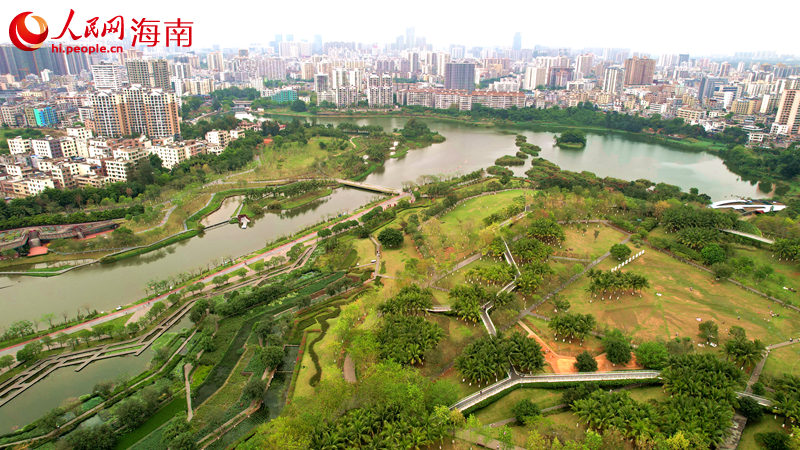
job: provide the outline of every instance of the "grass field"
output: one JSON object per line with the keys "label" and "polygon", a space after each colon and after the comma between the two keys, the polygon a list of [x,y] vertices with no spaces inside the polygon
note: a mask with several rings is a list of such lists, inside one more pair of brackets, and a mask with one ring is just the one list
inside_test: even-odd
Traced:
{"label": "grass field", "polygon": [[[330,327],[324,338],[315,344],[314,350],[318,356],[322,374],[320,381],[342,376],[342,371],[334,360],[335,337],[332,330],[340,318],[327,319]],[[310,385],[310,380],[316,371],[308,346],[318,335],[316,332],[307,336],[307,348],[303,355],[295,389],[293,395],[296,397],[312,397],[314,393],[314,387]],[[310,328],[319,328],[319,324],[315,324]]]}
{"label": "grass field", "polygon": [[[408,236],[405,236],[403,244],[399,249],[382,249],[381,262],[385,262],[386,271],[382,274],[392,277],[401,278],[405,270],[405,266],[408,261],[412,259],[421,259],[420,255],[415,250],[412,242]],[[368,261],[375,258],[374,257],[367,260]]]}
{"label": "grass field", "polygon": [[465,346],[477,339],[486,334],[485,328],[480,322],[474,325],[468,325],[463,321],[458,320],[454,317],[447,316],[440,314],[432,314],[427,317],[428,320],[441,326],[445,333],[444,337],[435,349],[427,352],[425,356],[425,363],[421,370],[424,375],[436,377],[442,374],[462,351]]}
{"label": "grass field", "polygon": [[483,219],[494,213],[499,212],[512,203],[514,199],[532,191],[521,189],[516,189],[471,199],[464,202],[451,211],[437,219],[433,218],[425,222],[421,228],[426,237],[426,245],[439,265],[445,266],[453,264],[479,249],[491,240],[492,233],[482,232],[485,228]]}
{"label": "grass field", "polygon": [[533,402],[542,409],[554,406],[561,403],[562,391],[553,389],[529,388],[520,388],[513,391],[486,407],[479,410],[474,413],[483,424],[489,424],[503,420],[514,416],[512,409],[515,404],[521,400],[527,399]]}
{"label": "grass field", "polygon": [[781,427],[783,419],[779,417],[777,421],[772,414],[765,414],[763,418],[756,424],[749,423],[746,425],[739,443],[738,450],[761,450],[765,447],[760,446],[755,440],[755,435],[759,433],[778,431],[789,431]]}
{"label": "grass field", "polygon": [[[643,291],[643,297],[626,295],[619,299],[609,300],[592,299],[586,289],[590,282],[585,276],[559,294],[572,303],[571,312],[595,314],[600,327],[618,328],[635,337],[637,341],[672,338],[676,336],[696,337],[698,330],[698,320],[713,320],[719,325],[722,337],[727,335],[727,331],[733,324],[745,328],[750,338],[759,338],[768,345],[787,340],[791,336],[798,336],[800,332],[800,317],[759,296],[750,293],[728,282],[717,282],[709,274],[648,248],[645,255],[629,265],[625,269],[648,276],[651,287]],[[607,268],[614,263],[607,260],[598,268]],[[770,318],[770,311],[780,312],[780,317]]]}
{"label": "grass field", "polygon": [[[756,282],[752,277],[737,275],[736,278],[742,282],[753,286],[762,291],[779,298],[786,300],[791,300],[796,304],[800,303],[800,264],[795,263],[781,262],[777,258],[773,258],[768,250],[754,248],[737,245],[735,248],[735,256],[746,256],[753,259],[757,267],[764,265],[770,265],[774,270],[774,274],[761,282]],[[797,292],[793,292],[783,289],[784,286],[794,288]]]}
{"label": "grass field", "polygon": [[[557,255],[568,256],[579,258],[594,259],[600,256],[609,250],[612,245],[619,243],[626,238],[625,234],[613,228],[600,224],[587,224],[585,225],[573,225],[564,227],[566,238],[564,242],[563,247],[556,252]],[[599,232],[597,238],[594,237],[595,230]]]}
{"label": "grass field", "polygon": [[[784,374],[788,374],[796,376],[800,376],[800,344],[788,346],[776,349],[771,351],[768,357],[765,365],[762,374],[774,377],[778,377]],[[795,340],[799,339],[796,336]]]}

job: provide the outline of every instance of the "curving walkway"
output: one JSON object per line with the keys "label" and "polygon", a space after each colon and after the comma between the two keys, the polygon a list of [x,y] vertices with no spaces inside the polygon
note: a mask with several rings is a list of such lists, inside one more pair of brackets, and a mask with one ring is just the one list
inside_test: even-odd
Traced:
{"label": "curving walkway", "polygon": [[113,357],[132,355],[139,355],[146,350],[149,346],[182,318],[194,305],[194,301],[189,301],[163,320],[155,327],[137,338],[64,354],[57,355],[40,360],[36,362],[26,370],[0,384],[0,407],[17,396],[58,369],[69,366],[78,366],[74,371],[80,371],[92,362]]}
{"label": "curving walkway", "polygon": [[449,408],[462,411],[470,408],[491,397],[519,384],[548,383],[583,382],[618,380],[648,380],[657,379],[660,375],[660,371],[636,370],[629,371],[598,372],[590,373],[564,374],[522,375],[515,372],[506,378],[460,400]]}

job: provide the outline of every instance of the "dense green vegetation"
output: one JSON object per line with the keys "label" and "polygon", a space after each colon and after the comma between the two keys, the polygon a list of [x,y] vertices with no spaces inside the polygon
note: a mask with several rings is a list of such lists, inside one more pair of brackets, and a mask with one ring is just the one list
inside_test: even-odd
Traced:
{"label": "dense green vegetation", "polygon": [[583,148],[586,144],[586,136],[583,132],[575,130],[566,130],[559,135],[556,139],[556,144],[561,147],[574,148]]}

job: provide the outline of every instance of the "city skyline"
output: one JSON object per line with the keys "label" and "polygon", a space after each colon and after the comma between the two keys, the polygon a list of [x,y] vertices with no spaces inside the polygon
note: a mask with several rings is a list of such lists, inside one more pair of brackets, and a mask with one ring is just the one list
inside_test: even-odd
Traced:
{"label": "city skyline", "polygon": [[[102,21],[121,14],[125,19],[128,32],[131,19],[145,17],[163,22],[178,19],[193,22],[194,49],[213,48],[242,48],[266,46],[279,34],[293,35],[294,39],[312,42],[317,34],[325,41],[350,41],[381,46],[395,42],[399,36],[406,37],[408,28],[413,28],[416,38],[423,38],[436,49],[453,45],[510,48],[515,44],[515,33],[521,33],[521,48],[545,47],[578,49],[597,48],[629,48],[632,52],[649,54],[686,53],[711,57],[733,55],[738,52],[773,52],[777,55],[796,55],[791,32],[793,13],[770,15],[768,31],[763,33],[725,33],[723,28],[711,26],[696,18],[706,18],[716,24],[734,23],[738,16],[738,8],[680,0],[658,12],[657,23],[653,17],[643,15],[640,5],[628,0],[616,1],[615,5],[579,2],[567,11],[560,5],[532,5],[521,2],[503,3],[503,10],[495,12],[506,16],[504,21],[487,24],[477,11],[457,8],[445,3],[430,4],[414,0],[404,8],[392,12],[392,22],[374,21],[375,6],[359,0],[342,9],[330,8],[327,3],[312,1],[304,11],[319,11],[325,14],[298,14],[294,5],[274,3],[265,14],[250,14],[244,9],[225,9],[160,3],[152,0],[144,0],[127,6],[103,3],[76,6],[71,28],[77,32],[89,18],[98,17]],[[7,8],[2,17],[7,22],[21,12],[30,10],[48,21],[51,38],[61,32],[70,10],[63,3],[47,0],[34,6],[17,9]],[[765,10],[786,10],[785,3],[777,0],[759,4]],[[340,26],[344,22],[358,26]],[[8,36],[1,41],[9,42]]]}

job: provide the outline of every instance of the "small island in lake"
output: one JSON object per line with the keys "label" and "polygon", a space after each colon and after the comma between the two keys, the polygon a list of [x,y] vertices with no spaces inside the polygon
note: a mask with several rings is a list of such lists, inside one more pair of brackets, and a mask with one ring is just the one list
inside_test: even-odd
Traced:
{"label": "small island in lake", "polygon": [[585,147],[586,143],[586,135],[582,131],[574,130],[568,130],[561,133],[556,139],[556,145],[562,148],[570,148],[581,149]]}

